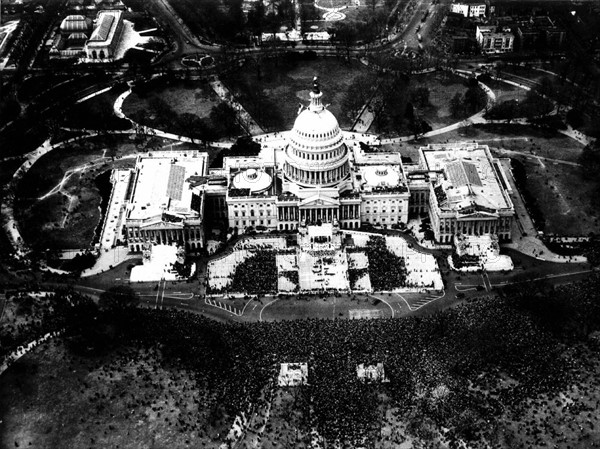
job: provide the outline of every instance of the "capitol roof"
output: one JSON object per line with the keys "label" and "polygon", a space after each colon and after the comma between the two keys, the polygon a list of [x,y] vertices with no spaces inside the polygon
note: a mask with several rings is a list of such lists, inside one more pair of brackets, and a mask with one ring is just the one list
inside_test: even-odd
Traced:
{"label": "capitol roof", "polygon": [[452,147],[442,148],[424,148],[420,149],[426,169],[438,171],[438,184],[436,188],[440,193],[439,204],[441,208],[459,211],[473,206],[487,210],[498,210],[512,208],[512,203],[505,192],[504,181],[500,172],[491,155],[487,146],[483,145],[476,145],[458,144]]}
{"label": "capitol roof", "polygon": [[192,188],[192,181],[194,176],[204,175],[206,167],[206,157],[201,153],[192,157],[182,153],[158,152],[149,157],[140,157],[137,163],[137,174],[129,209],[130,209],[129,219],[147,220],[156,217],[160,217],[162,213],[167,212],[182,217],[199,216],[200,212],[194,205],[194,194],[198,194],[199,190]]}
{"label": "capitol roof", "polygon": [[263,170],[259,169],[250,168],[236,174],[233,179],[232,184],[235,189],[248,189],[252,193],[259,193],[268,189],[272,183],[272,176]]}
{"label": "capitol roof", "polygon": [[361,168],[362,178],[369,187],[392,187],[397,186],[401,178],[399,172],[393,166],[366,166]]}

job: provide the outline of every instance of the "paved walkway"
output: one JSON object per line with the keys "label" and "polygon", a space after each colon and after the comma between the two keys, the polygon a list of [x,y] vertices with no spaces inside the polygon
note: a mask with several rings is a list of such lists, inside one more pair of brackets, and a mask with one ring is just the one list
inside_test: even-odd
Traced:
{"label": "paved walkway", "polygon": [[139,255],[135,255],[129,254],[128,247],[124,246],[116,246],[118,247],[102,250],[94,266],[91,268],[82,272],[81,277],[87,277],[102,273],[123,262],[124,261],[132,259],[139,258]]}
{"label": "paved walkway", "polygon": [[48,333],[38,339],[26,344],[19,346],[19,348],[6,356],[5,359],[0,367],[0,375],[9,368],[12,364],[25,355],[40,344],[46,341],[51,338],[61,335],[63,331],[58,332],[54,332]]}
{"label": "paved walkway", "polygon": [[[486,85],[480,82],[479,81],[479,86],[485,91],[488,98],[486,107],[477,113],[465,119],[442,128],[436,129],[420,135],[421,138],[426,138],[442,134],[456,130],[460,128],[469,126],[475,123],[485,123],[484,115],[487,109],[494,105],[496,100],[496,97],[493,91]],[[380,140],[382,144],[390,144],[410,141],[415,139],[413,135],[403,136],[395,138],[384,139]],[[469,77],[462,71],[457,71],[457,75],[464,77]]]}
{"label": "paved walkway", "polygon": [[249,134],[255,136],[255,135],[264,134],[263,130],[241,104],[235,100],[233,96],[226,86],[221,81],[217,80],[209,83],[217,95],[234,109],[239,115],[240,124],[246,129]]}

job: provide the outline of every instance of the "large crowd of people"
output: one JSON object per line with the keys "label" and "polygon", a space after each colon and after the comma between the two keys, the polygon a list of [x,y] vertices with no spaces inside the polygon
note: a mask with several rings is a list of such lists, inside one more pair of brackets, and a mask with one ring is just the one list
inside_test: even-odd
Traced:
{"label": "large crowd of people", "polygon": [[406,285],[407,270],[405,265],[404,258],[397,256],[388,250],[384,237],[378,236],[371,236],[367,243],[366,252],[369,262],[368,270],[371,283],[373,290],[378,291],[390,291],[402,287]]}
{"label": "large crowd of people", "polygon": [[235,292],[244,292],[248,294],[269,293],[277,292],[277,287],[278,273],[276,259],[276,252],[272,251],[261,250],[256,252],[237,266],[228,289]]}
{"label": "large crowd of people", "polygon": [[[518,421],[528,407],[549,407],[541,398],[553,398],[577,384],[581,395],[583,385],[580,369],[590,354],[577,350],[592,332],[600,329],[600,307],[593,304],[600,281],[598,274],[588,280],[551,291],[558,300],[549,303],[555,313],[543,314],[540,292],[521,287],[518,291],[506,291],[503,297],[485,298],[432,315],[399,319],[355,320],[303,320],[248,324],[216,322],[198,315],[175,310],[127,309],[120,311],[118,324],[96,341],[104,344],[160,347],[166,363],[172,363],[194,374],[196,383],[210,388],[212,400],[231,417],[253,410],[265,398],[265,388],[276,378],[281,363],[308,363],[308,385],[294,387],[306,439],[314,427],[325,440],[351,446],[399,446],[405,437],[417,438],[425,432],[424,425],[437,430],[437,435],[451,441],[467,440],[469,447],[488,447],[501,421],[507,427]],[[511,447],[542,447],[546,439],[577,441],[577,433],[559,436],[560,425],[550,429],[539,424],[525,423],[526,428]],[[71,339],[84,331],[86,338],[98,336],[91,330],[96,322],[104,324],[115,314],[95,319],[83,315],[93,312],[89,303],[82,302],[66,321],[66,338]],[[355,372],[358,364],[375,365],[382,362],[389,383],[362,383]],[[573,340],[572,324],[591,306],[591,314],[579,335],[584,338]],[[272,262],[258,252],[252,272],[259,282],[276,282],[276,278],[261,278],[259,267]],[[559,410],[565,415],[587,413],[591,405],[581,401]],[[407,434],[383,432],[399,422],[408,423]],[[590,424],[595,431],[600,424],[594,417]],[[423,447],[437,447],[432,440]],[[267,433],[263,438],[276,437]]]}

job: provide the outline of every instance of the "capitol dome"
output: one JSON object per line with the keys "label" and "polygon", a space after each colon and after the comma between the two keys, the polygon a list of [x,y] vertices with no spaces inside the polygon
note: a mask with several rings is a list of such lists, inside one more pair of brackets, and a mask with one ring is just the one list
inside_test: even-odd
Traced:
{"label": "capitol dome", "polygon": [[334,115],[321,104],[322,93],[315,77],[313,89],[310,94],[311,98],[311,104],[299,114],[289,135],[289,141],[286,151],[285,173],[289,179],[303,186],[333,186],[346,177],[349,172],[348,155],[342,132]]}

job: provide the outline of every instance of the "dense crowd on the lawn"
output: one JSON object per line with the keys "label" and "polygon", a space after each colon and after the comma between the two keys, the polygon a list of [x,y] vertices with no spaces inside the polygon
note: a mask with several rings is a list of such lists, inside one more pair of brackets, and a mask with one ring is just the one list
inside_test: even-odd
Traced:
{"label": "dense crowd on the lawn", "polygon": [[[489,298],[427,317],[413,317],[401,320],[306,320],[250,324],[223,324],[183,312],[146,310],[135,312],[121,331],[120,341],[136,340],[161,345],[164,355],[196,372],[199,380],[217,390],[216,400],[233,415],[247,409],[259,396],[267,381],[277,375],[279,364],[286,362],[307,362],[309,367],[309,385],[299,387],[299,392],[313,408],[312,421],[306,423],[307,428],[315,424],[325,438],[347,440],[355,443],[364,439],[382,438],[379,429],[386,419],[380,406],[382,391],[399,408],[400,418],[414,422],[435,422],[437,426],[449,428],[448,436],[481,441],[490,432],[492,419],[507,409],[518,409],[524,400],[565,385],[569,374],[569,364],[560,354],[560,336],[538,323],[540,318],[532,315],[527,303],[511,299]],[[384,385],[362,383],[356,377],[356,365],[382,362],[390,382]],[[579,284],[574,289],[590,292],[600,284],[597,277],[593,282]],[[482,391],[493,391],[494,395],[486,395]],[[571,297],[571,292],[558,293]]]}
{"label": "dense crowd on the lawn", "polygon": [[[308,385],[297,388],[306,428],[316,427],[327,441],[344,440],[351,444],[388,438],[390,444],[402,443],[380,431],[393,423],[383,409],[397,406],[396,418],[410,424],[408,431],[415,435],[425,431],[424,426],[449,429],[445,436],[450,440],[459,438],[471,441],[470,447],[483,447],[483,442],[493,434],[496,419],[507,414],[515,419],[526,402],[545,392],[551,393],[572,384],[578,363],[572,351],[565,357],[564,347],[572,343],[574,335],[585,336],[600,328],[600,307],[594,299],[600,283],[600,275],[594,275],[590,280],[544,292],[522,288],[507,293],[505,298],[489,298],[429,316],[372,320],[305,320],[247,324],[221,323],[188,313],[171,310],[135,309],[116,302],[103,302],[100,313],[92,302],[80,298],[60,299],[58,310],[65,314],[66,338],[79,351],[102,350],[131,342],[160,347],[166,361],[196,373],[197,381],[214,391],[214,400],[231,416],[246,410],[260,398],[266,384],[277,375],[280,362],[307,362],[309,369]],[[356,365],[371,364],[383,363],[389,384],[365,384],[356,377]],[[541,444],[544,428],[531,434],[533,448]],[[68,310],[67,303],[77,305]]]}
{"label": "dense crowd on the lawn", "polygon": [[[232,292],[244,292],[248,294],[267,293],[273,293],[277,292],[277,281],[278,273],[276,259],[277,253],[286,253],[285,250],[279,251],[260,250],[258,251],[242,251],[239,256],[228,256],[233,260],[229,264],[229,271],[227,272],[209,267],[209,275],[211,278],[207,283],[207,292],[211,294],[220,293],[227,291]],[[234,260],[238,257],[244,259],[239,263]],[[219,277],[220,283],[214,282]],[[216,269],[215,273],[211,272]]]}
{"label": "dense crowd on the lawn", "polygon": [[403,258],[396,255],[389,251],[384,237],[376,236],[371,236],[368,241],[365,251],[369,260],[368,270],[372,288],[376,291],[390,291],[405,286],[406,282],[407,272]]}

